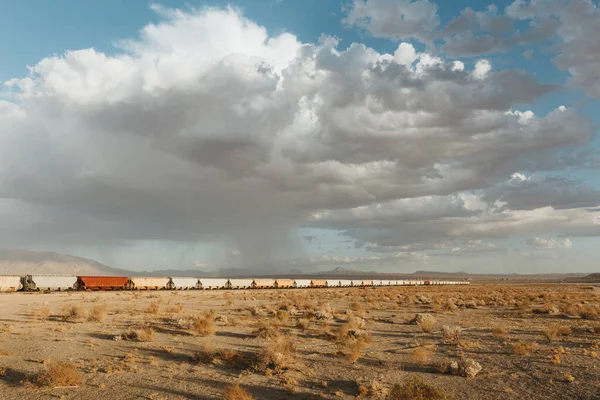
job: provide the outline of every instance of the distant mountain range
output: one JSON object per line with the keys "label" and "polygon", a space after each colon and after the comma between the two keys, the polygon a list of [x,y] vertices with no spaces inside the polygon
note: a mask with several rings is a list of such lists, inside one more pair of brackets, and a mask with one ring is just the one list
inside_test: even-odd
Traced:
{"label": "distant mountain range", "polygon": [[112,268],[90,259],[47,251],[37,251],[18,249],[10,249],[6,250],[0,250],[0,275],[15,274],[58,274],[81,275],[121,275],[131,273],[128,271]]}
{"label": "distant mountain range", "polygon": [[332,270],[308,273],[295,269],[275,272],[266,270],[229,268],[210,272],[197,269],[180,270],[134,271],[113,268],[100,263],[94,260],[70,255],[47,251],[36,251],[20,249],[0,250],[0,275],[20,274],[108,275],[139,276],[213,277],[255,277],[266,276],[292,278],[313,275],[317,275],[323,278],[373,278],[377,277],[383,279],[448,279],[497,280],[513,281],[520,280],[580,282],[600,282],[600,272],[590,275],[579,273],[557,274],[546,273],[525,275],[519,274],[473,274],[462,272],[417,271],[413,273],[378,273],[374,271],[367,271],[349,270],[339,267]]}

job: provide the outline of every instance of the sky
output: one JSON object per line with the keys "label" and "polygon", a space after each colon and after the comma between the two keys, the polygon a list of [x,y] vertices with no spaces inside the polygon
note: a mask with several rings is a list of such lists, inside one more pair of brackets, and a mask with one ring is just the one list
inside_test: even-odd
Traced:
{"label": "sky", "polygon": [[243,268],[276,271],[346,269],[407,273],[420,270],[492,273],[591,272],[598,271],[600,224],[599,138],[600,106],[600,6],[597,0],[519,0],[495,2],[408,0],[363,0],[165,1],[154,3],[144,1],[0,0],[0,37],[11,39],[0,41],[0,247],[50,250],[92,258],[110,266],[134,270]]}

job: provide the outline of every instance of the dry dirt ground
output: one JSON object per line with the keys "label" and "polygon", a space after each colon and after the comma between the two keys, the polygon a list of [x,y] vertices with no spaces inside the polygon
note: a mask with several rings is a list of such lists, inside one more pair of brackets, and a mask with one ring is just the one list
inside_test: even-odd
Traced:
{"label": "dry dirt ground", "polygon": [[[391,387],[417,377],[426,384],[441,389],[436,398],[475,399],[600,399],[600,288],[587,285],[519,285],[480,284],[468,286],[211,291],[83,292],[36,294],[17,293],[0,295],[0,399],[242,399],[243,394],[225,391],[236,384],[256,399],[323,399],[388,398]],[[482,366],[474,378],[465,376],[477,371],[470,359]],[[411,322],[417,313],[430,314],[418,318],[419,323]]]}

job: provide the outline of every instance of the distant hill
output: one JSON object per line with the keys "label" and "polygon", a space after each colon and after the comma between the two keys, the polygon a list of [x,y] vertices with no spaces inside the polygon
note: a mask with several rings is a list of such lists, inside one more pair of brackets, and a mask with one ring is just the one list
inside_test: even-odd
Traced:
{"label": "distant hill", "polygon": [[0,275],[20,274],[58,274],[81,275],[118,275],[129,274],[130,272],[109,267],[93,260],[75,256],[47,251],[36,251],[20,249],[7,249],[5,250],[0,250]]}

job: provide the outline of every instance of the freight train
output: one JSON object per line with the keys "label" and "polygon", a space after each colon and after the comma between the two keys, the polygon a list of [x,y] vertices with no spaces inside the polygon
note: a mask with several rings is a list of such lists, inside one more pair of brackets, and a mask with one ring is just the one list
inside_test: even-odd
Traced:
{"label": "freight train", "polygon": [[158,277],[90,276],[44,275],[7,276],[0,276],[0,292],[31,291],[115,290],[194,290],[239,289],[302,288],[361,287],[441,285],[469,285],[468,281],[412,280],[365,280],[311,279],[243,278],[239,279],[229,278]]}

